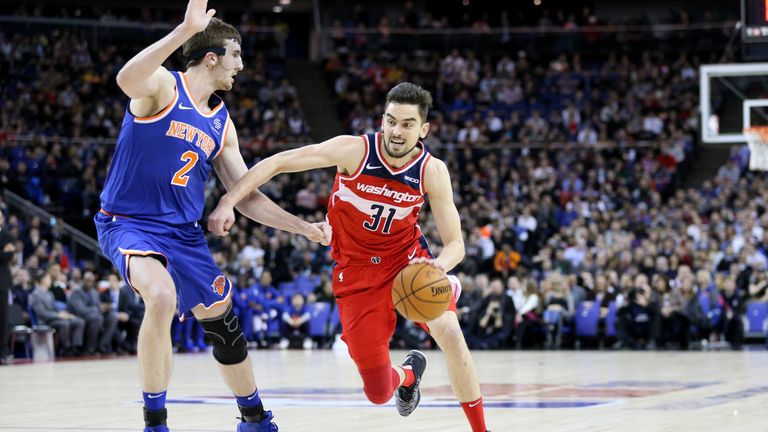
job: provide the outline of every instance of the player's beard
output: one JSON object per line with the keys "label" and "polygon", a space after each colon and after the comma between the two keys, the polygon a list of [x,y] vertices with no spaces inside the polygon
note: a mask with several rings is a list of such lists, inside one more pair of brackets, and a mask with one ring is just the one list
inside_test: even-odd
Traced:
{"label": "player's beard", "polygon": [[233,80],[231,83],[230,78],[229,76],[222,80],[222,81],[220,85],[220,90],[224,91],[228,91],[232,90],[234,84]]}
{"label": "player's beard", "polygon": [[395,152],[391,147],[391,139],[384,139],[384,148],[387,153],[390,157],[397,158],[402,158],[409,154],[414,148],[415,144],[409,148],[407,146],[407,140],[403,149],[403,150],[399,152]]}

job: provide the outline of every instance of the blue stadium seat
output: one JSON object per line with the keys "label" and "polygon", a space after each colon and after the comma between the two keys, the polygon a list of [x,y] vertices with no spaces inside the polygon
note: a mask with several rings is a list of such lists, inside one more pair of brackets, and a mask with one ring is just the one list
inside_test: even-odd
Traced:
{"label": "blue stadium seat", "polygon": [[292,282],[283,282],[278,285],[278,291],[287,299],[296,292],[296,287],[295,283],[291,281]]}
{"label": "blue stadium seat", "polygon": [[313,292],[317,284],[313,280],[313,279],[305,275],[299,275],[293,280],[294,288],[294,292],[298,292],[305,296],[306,296]]}
{"label": "blue stadium seat", "polygon": [[341,332],[341,325],[339,313],[337,304],[334,304],[333,311],[332,309],[329,325],[332,332]]}
{"label": "blue stadium seat", "polygon": [[309,327],[309,337],[322,337],[326,335],[328,325],[331,312],[331,309],[329,303],[323,302],[319,302],[309,306],[311,307]]}
{"label": "blue stadium seat", "polygon": [[745,334],[746,337],[765,337],[768,330],[768,303],[764,302],[758,302],[749,304],[744,318]]}
{"label": "blue stadium seat", "polygon": [[593,302],[580,302],[577,308],[575,318],[575,333],[576,337],[597,337],[598,333],[598,325],[600,317],[600,310],[599,303]]}

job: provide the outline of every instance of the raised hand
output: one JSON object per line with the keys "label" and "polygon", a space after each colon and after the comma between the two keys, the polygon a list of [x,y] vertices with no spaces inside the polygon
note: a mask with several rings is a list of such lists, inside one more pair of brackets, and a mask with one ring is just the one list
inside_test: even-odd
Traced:
{"label": "raised hand", "polygon": [[209,23],[211,18],[215,15],[216,11],[215,9],[207,10],[207,0],[190,0],[188,4],[184,19],[182,25],[188,29],[192,33],[203,32]]}

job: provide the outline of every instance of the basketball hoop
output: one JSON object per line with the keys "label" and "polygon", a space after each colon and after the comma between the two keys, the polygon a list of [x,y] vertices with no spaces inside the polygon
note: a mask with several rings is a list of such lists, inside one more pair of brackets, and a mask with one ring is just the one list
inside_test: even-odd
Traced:
{"label": "basketball hoop", "polygon": [[749,164],[749,169],[752,170],[768,171],[768,126],[757,126],[745,129],[744,134],[747,139],[750,153]]}

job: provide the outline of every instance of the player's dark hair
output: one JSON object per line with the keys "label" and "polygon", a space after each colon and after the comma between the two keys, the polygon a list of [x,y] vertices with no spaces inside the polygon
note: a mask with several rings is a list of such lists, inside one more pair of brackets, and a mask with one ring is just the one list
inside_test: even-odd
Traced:
{"label": "player's dark hair", "polygon": [[426,122],[429,108],[432,106],[433,100],[430,92],[417,85],[407,82],[403,82],[392,88],[387,94],[385,108],[392,102],[402,104],[417,105],[422,122]]}
{"label": "player's dark hair", "polygon": [[182,52],[187,62],[187,68],[194,66],[201,63],[207,52],[213,52],[219,55],[223,55],[223,49],[227,40],[232,39],[237,41],[239,45],[242,41],[241,36],[237,29],[231,25],[226,23],[220,19],[213,17],[210,21],[205,30],[194,35],[182,45]]}

